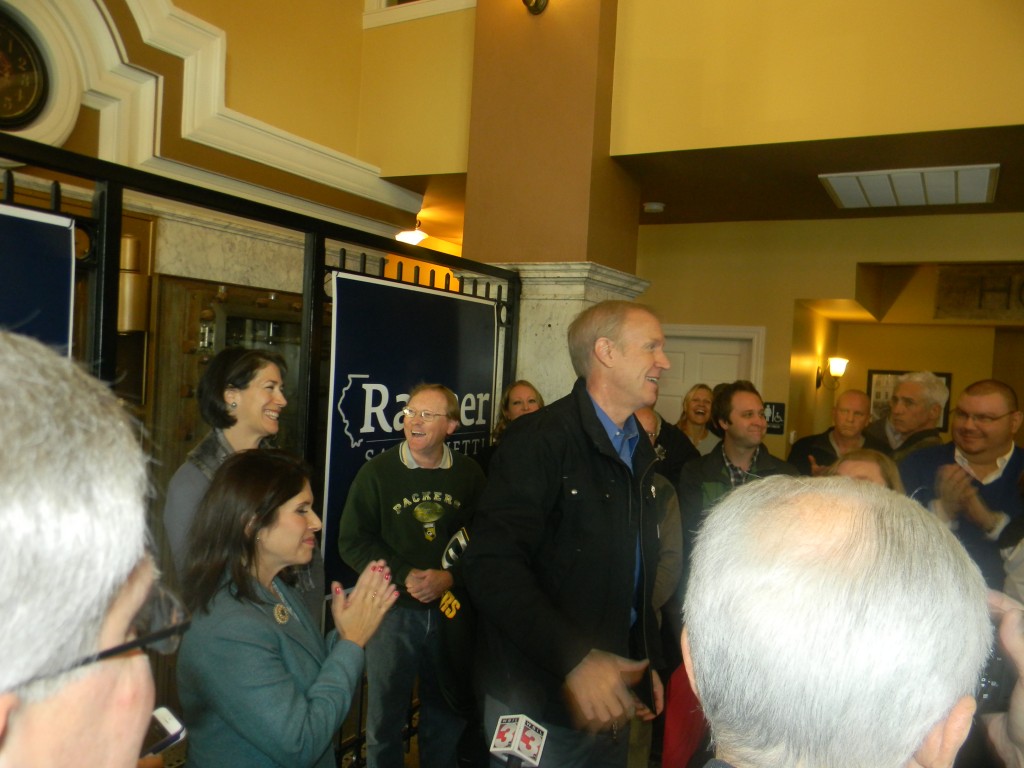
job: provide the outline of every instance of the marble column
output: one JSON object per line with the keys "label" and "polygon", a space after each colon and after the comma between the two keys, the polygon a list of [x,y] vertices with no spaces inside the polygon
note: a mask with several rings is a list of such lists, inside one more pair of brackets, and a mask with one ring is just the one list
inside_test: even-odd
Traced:
{"label": "marble column", "polygon": [[569,324],[578,313],[590,306],[604,300],[633,300],[648,288],[649,282],[633,275],[592,262],[565,262],[561,263],[504,263],[499,266],[519,272],[522,283],[519,317],[518,350],[516,365],[517,378],[529,379],[549,403],[569,393],[575,379],[568,353],[566,334]]}

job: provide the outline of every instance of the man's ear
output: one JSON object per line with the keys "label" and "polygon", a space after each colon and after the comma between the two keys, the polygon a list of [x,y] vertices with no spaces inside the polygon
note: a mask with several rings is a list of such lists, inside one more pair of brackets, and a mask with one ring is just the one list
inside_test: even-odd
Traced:
{"label": "man's ear", "polygon": [[941,406],[934,402],[929,408],[930,417],[934,422],[937,427],[941,421],[942,414],[943,410]]}
{"label": "man's ear", "polygon": [[600,337],[594,344],[594,355],[601,364],[607,367],[611,364],[614,353],[614,343],[610,338],[604,337]]}
{"label": "man's ear", "polygon": [[929,732],[908,765],[914,768],[948,768],[952,766],[958,752],[965,740],[971,727],[976,705],[975,699],[970,696],[964,696],[956,703],[947,717],[937,722]]}
{"label": "man's ear", "polygon": [[1021,426],[1022,420],[1024,420],[1024,414],[1019,410],[1011,414],[1010,419],[1010,424],[1011,434],[1015,435]]}
{"label": "man's ear", "polygon": [[3,746],[12,714],[19,704],[19,700],[16,694],[8,692],[0,694],[0,751]]}
{"label": "man's ear", "polygon": [[700,697],[696,686],[688,638],[688,633],[686,627],[684,626],[681,637],[681,641],[683,661],[688,680],[692,691],[699,701]]}
{"label": "man's ear", "polygon": [[458,419],[454,419],[448,418],[447,434],[449,436],[453,434],[460,424],[460,422]]}

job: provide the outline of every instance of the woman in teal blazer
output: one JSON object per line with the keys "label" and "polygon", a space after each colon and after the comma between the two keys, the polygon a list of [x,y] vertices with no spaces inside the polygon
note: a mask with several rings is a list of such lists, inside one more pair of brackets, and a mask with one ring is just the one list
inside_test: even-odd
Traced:
{"label": "woman in teal blazer", "polygon": [[336,626],[325,640],[292,584],[290,569],[310,562],[321,523],[314,511],[308,470],[301,461],[280,450],[233,453],[217,471],[191,528],[183,589],[187,605],[193,613],[192,626],[182,641],[177,667],[178,685],[189,742],[188,765],[198,768],[335,767],[332,741],[348,711],[363,672],[363,647],[398,597],[385,562],[370,563],[347,598],[335,581],[331,612]]}

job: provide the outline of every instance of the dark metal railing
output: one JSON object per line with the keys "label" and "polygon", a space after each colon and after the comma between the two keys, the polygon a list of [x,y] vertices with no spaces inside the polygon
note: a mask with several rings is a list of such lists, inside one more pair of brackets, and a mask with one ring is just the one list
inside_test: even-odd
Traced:
{"label": "dark metal railing", "polygon": [[[517,273],[492,265],[457,257],[307,215],[20,138],[15,135],[0,133],[0,158],[59,175],[76,177],[93,182],[92,217],[72,215],[89,238],[89,253],[83,261],[92,272],[87,316],[89,329],[84,361],[98,377],[111,382],[116,372],[116,332],[121,225],[125,191],[136,192],[299,232],[304,236],[302,351],[299,380],[304,388],[302,446],[307,457],[315,456],[315,421],[321,411],[320,390],[324,312],[327,299],[323,283],[328,272],[339,270],[369,274],[367,253],[360,251],[355,268],[348,266],[347,248],[341,248],[339,266],[327,264],[327,240],[344,242],[355,249],[394,254],[453,271],[459,274],[459,292],[495,302],[505,332],[499,389],[513,379],[516,354],[520,281]],[[0,201],[15,206],[15,176],[6,170]],[[62,212],[63,198],[59,181],[51,182],[48,211],[73,215]],[[421,266],[406,271],[399,262],[396,282],[421,283]],[[436,285],[435,274],[431,269],[426,287],[447,291],[453,290],[451,273],[446,273],[442,284]],[[372,276],[383,277],[383,266]]]}

